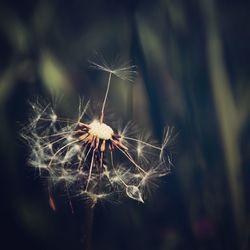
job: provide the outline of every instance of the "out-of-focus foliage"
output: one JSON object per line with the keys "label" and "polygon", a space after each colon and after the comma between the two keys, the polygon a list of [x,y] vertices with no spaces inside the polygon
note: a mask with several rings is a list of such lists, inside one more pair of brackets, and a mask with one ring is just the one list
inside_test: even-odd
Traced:
{"label": "out-of-focus foliage", "polygon": [[88,60],[104,55],[107,61],[116,63],[130,60],[136,65],[139,73],[135,83],[129,84],[117,79],[111,87],[108,105],[109,110],[124,121],[134,120],[144,128],[152,129],[156,138],[160,138],[165,124],[175,126],[178,134],[171,148],[174,166],[171,174],[160,183],[156,193],[143,205],[128,201],[118,205],[106,203],[97,207],[94,220],[93,249],[154,249],[158,250],[189,249],[248,249],[250,232],[249,218],[250,214],[249,194],[250,134],[250,48],[249,11],[250,5],[247,1],[219,0],[194,0],[122,1],[74,0],[70,1],[46,0],[23,1],[12,0],[0,2],[0,86],[1,186],[2,196],[1,209],[3,220],[2,224],[4,240],[2,244],[7,244],[7,249],[81,249],[82,227],[84,215],[84,201],[73,200],[74,213],[72,214],[67,198],[56,194],[57,212],[51,211],[48,205],[46,185],[42,185],[35,172],[27,166],[28,150],[20,138],[18,133],[29,117],[28,100],[34,100],[39,96],[58,103],[58,108],[65,114],[75,113],[78,96],[94,101],[94,106],[101,102],[107,79],[89,68]]}

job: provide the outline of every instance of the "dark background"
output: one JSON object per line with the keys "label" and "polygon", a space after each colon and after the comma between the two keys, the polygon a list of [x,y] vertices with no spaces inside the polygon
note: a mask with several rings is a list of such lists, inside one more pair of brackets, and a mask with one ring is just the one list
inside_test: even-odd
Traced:
{"label": "dark background", "polygon": [[46,183],[27,164],[29,150],[19,136],[19,132],[30,116],[27,100],[34,100],[38,96],[48,99],[52,96],[64,96],[61,107],[71,111],[79,95],[96,102],[100,101],[105,90],[106,77],[102,73],[89,69],[88,62],[96,52],[103,55],[108,61],[118,57],[122,61],[130,60],[137,65],[138,76],[133,85],[119,80],[112,85],[107,107],[125,122],[132,119],[144,128],[149,128],[159,140],[165,125],[174,126],[177,136],[170,150],[174,165],[170,175],[161,179],[159,187],[143,205],[127,198],[117,204],[107,202],[98,204],[95,210],[93,230],[93,249],[123,250],[128,249],[160,250],[233,249],[245,250],[250,249],[250,210],[249,206],[250,148],[250,45],[250,1],[214,0],[102,1],[93,0],[49,1],[8,0],[0,3],[0,104],[1,172],[0,179],[1,201],[1,249],[82,249],[83,227],[85,210],[83,201],[73,200],[74,210],[72,215],[67,199],[60,193],[56,194],[57,211],[53,212],[49,207]]}

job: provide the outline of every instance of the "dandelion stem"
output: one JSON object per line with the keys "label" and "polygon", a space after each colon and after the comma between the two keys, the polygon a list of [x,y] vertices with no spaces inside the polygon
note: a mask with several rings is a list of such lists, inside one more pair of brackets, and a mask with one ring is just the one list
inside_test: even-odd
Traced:
{"label": "dandelion stem", "polygon": [[85,206],[84,213],[84,218],[83,235],[83,249],[86,250],[91,250],[92,248],[92,233],[93,223],[94,211],[94,207],[93,203],[86,202],[84,208]]}
{"label": "dandelion stem", "polygon": [[104,111],[105,107],[108,94],[110,86],[112,73],[111,71],[109,74],[108,82],[105,95],[102,107],[100,121],[102,124],[104,116]]}

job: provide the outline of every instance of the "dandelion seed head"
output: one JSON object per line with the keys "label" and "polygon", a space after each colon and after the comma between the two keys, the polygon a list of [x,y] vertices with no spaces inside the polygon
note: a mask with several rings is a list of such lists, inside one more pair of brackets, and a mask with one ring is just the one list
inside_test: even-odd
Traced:
{"label": "dandelion seed head", "polygon": [[90,129],[89,132],[91,134],[98,137],[99,138],[105,140],[110,140],[114,132],[112,128],[104,123],[100,123],[99,121],[95,120],[93,122],[89,124]]}
{"label": "dandelion seed head", "polygon": [[71,197],[79,196],[90,201],[94,204],[100,200],[105,200],[115,195],[119,198],[121,194],[143,203],[148,191],[156,179],[169,173],[169,169],[172,164],[171,158],[168,151],[168,146],[171,140],[172,129],[166,129],[163,137],[162,144],[155,142],[149,133],[144,133],[135,126],[131,122],[121,128],[116,126],[116,121],[110,120],[107,125],[106,120],[105,106],[111,79],[111,75],[115,75],[120,78],[126,80],[131,80],[131,77],[134,73],[134,66],[112,67],[106,64],[92,63],[92,67],[109,73],[110,75],[106,92],[102,107],[99,114],[95,114],[96,119],[92,119],[86,115],[89,106],[89,102],[85,105],[81,100],[78,109],[79,111],[77,117],[69,118],[60,117],[55,108],[50,104],[42,105],[38,103],[32,105],[33,114],[28,125],[23,132],[23,137],[28,143],[31,150],[29,164],[39,170],[39,175],[45,176],[45,179],[54,184],[53,186],[63,186],[64,188]]}

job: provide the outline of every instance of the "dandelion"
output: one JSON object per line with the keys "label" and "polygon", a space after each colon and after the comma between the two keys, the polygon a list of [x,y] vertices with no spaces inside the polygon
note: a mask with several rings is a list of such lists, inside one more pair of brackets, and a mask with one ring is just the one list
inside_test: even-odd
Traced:
{"label": "dandelion", "polygon": [[[61,119],[56,110],[50,103],[45,106],[38,104],[31,104],[33,111],[33,116],[24,131],[23,136],[27,141],[32,149],[29,164],[39,170],[38,171],[40,175],[48,175],[49,186],[63,185],[68,194],[74,196],[79,196],[91,201],[93,206],[100,200],[105,200],[110,198],[115,195],[125,195],[140,202],[144,202],[149,189],[153,186],[156,179],[169,173],[171,162],[168,150],[168,146],[171,141],[172,129],[166,128],[164,134],[163,139],[161,144],[153,141],[149,135],[143,135],[139,133],[133,136],[134,132],[133,128],[130,123],[122,130],[115,128],[113,122],[106,122],[105,109],[111,83],[113,77],[117,77],[123,80],[131,81],[136,73],[134,66],[124,65],[123,67],[113,68],[105,64],[99,64],[95,62],[91,62],[91,67],[106,72],[108,75],[107,85],[98,119],[90,120],[86,114],[89,106],[89,101],[85,105],[81,100],[79,106],[79,112],[76,119]],[[54,208],[53,200],[50,195],[50,202]]]}

